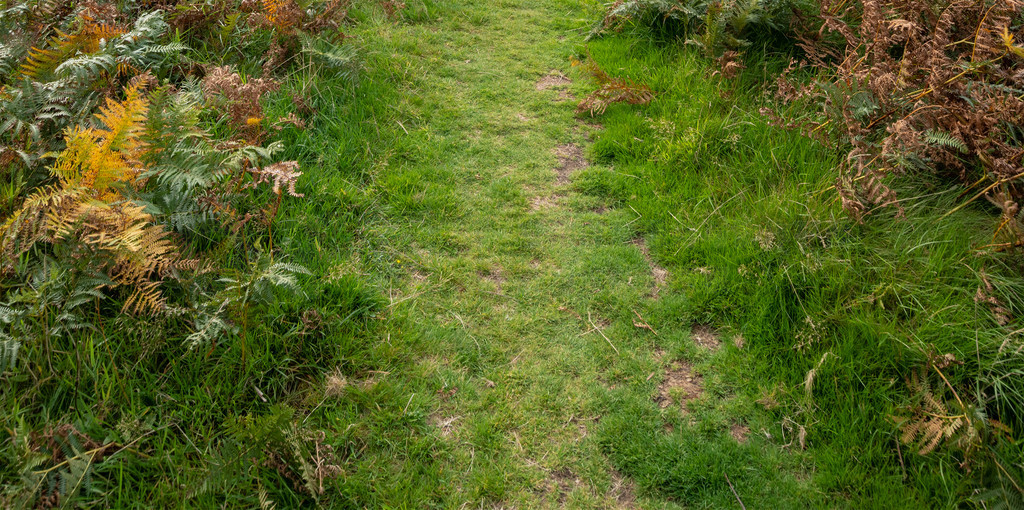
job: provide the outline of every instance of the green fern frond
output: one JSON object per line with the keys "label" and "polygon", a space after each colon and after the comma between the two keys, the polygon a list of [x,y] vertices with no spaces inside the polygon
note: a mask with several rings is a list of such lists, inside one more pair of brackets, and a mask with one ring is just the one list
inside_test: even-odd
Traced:
{"label": "green fern frond", "polygon": [[966,143],[950,134],[945,132],[933,130],[929,130],[925,132],[925,142],[930,145],[937,146],[954,150],[962,154],[967,154],[969,150]]}
{"label": "green fern frond", "polygon": [[17,364],[18,354],[22,344],[18,341],[8,336],[4,333],[0,331],[0,374],[9,370],[15,370]]}
{"label": "green fern frond", "polygon": [[354,46],[345,44],[336,45],[320,38],[313,38],[300,33],[300,39],[302,46],[302,52],[327,69],[335,72],[346,78],[351,78],[356,75],[358,68],[358,53]]}
{"label": "green fern frond", "polygon": [[54,75],[72,79],[82,83],[91,82],[98,79],[105,73],[113,73],[116,69],[116,64],[114,58],[110,55],[100,53],[96,54],[82,55],[68,59],[56,66],[53,71]]}

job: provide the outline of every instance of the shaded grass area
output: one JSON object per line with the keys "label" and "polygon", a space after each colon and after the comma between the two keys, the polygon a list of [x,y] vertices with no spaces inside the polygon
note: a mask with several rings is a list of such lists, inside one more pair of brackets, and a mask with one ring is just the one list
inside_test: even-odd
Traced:
{"label": "shaded grass area", "polygon": [[[843,216],[831,187],[837,162],[831,152],[798,134],[772,127],[756,111],[764,104],[762,62],[754,62],[738,82],[713,79],[688,50],[654,45],[644,38],[619,37],[593,42],[587,49],[599,65],[648,84],[659,94],[648,108],[614,107],[601,120],[606,129],[591,149],[594,159],[614,168],[595,167],[578,180],[576,189],[637,213],[636,225],[650,236],[653,256],[673,272],[672,286],[680,294],[659,306],[659,316],[717,325],[742,336],[745,345],[716,363],[726,384],[746,402],[767,409],[775,418],[762,429],[777,444],[808,444],[812,484],[837,505],[885,506],[896,500],[911,506],[955,506],[973,496],[975,487],[993,483],[996,464],[1012,465],[1021,452],[1007,440],[986,437],[992,449],[971,454],[951,443],[925,456],[916,454],[921,444],[900,444],[897,416],[911,416],[907,408],[919,403],[923,389],[907,383],[915,371],[932,381],[929,391],[947,404],[963,397],[986,429],[986,417],[1018,423],[1022,387],[1010,382],[1021,369],[1012,328],[998,324],[992,309],[974,297],[984,288],[1009,308],[1020,302],[1019,259],[1016,254],[975,255],[975,247],[985,245],[997,219],[986,211],[972,210],[942,217],[956,205],[957,191],[940,187],[906,191],[906,219],[881,210],[861,226]],[[739,454],[668,443],[647,449],[651,436],[623,425],[604,428],[603,444],[618,466],[666,494],[689,498],[688,486],[721,488],[722,480],[704,484],[696,473],[679,475],[679,465],[693,456],[707,455],[713,472],[728,469],[722,457],[746,465]],[[948,388],[930,367],[947,352],[958,361],[942,368]],[[637,410],[630,409],[620,420],[629,424]]]}

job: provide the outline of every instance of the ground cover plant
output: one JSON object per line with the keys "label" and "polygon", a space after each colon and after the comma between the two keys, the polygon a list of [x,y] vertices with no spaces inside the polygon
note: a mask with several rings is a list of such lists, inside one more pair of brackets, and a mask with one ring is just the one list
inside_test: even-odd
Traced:
{"label": "ground cover plant", "polygon": [[[312,395],[311,379],[323,379],[346,349],[373,349],[354,340],[374,329],[365,323],[379,309],[379,298],[353,274],[339,274],[325,281],[308,279],[316,269],[288,246],[295,233],[281,230],[282,212],[295,203],[318,209],[331,199],[306,195],[306,164],[336,165],[336,179],[358,179],[364,165],[352,146],[366,147],[380,139],[355,127],[378,114],[376,77],[368,77],[358,96],[356,50],[344,40],[359,16],[399,23],[400,12],[369,1],[355,7],[349,2],[93,2],[31,1],[4,3],[0,26],[5,35],[0,51],[0,160],[3,176],[0,234],[0,346],[3,386],[2,506],[11,507],[234,505],[299,505],[323,500],[326,486],[339,475],[337,455],[319,427],[294,416],[299,401]],[[315,161],[298,149],[331,128],[323,113],[353,126],[331,135],[333,150]],[[354,212],[332,216],[337,250],[345,250],[357,223]]]}
{"label": "ground cover plant", "polygon": [[[861,83],[849,105],[832,89],[866,75],[832,69],[849,54],[883,71],[928,34],[926,13],[904,47],[846,37],[861,28],[858,2],[827,10],[803,3],[552,0],[254,0],[143,2],[76,2],[55,0],[2,3],[0,61],[0,254],[0,504],[6,507],[391,508],[600,508],[1013,507],[1021,501],[1020,267],[1012,222],[974,195],[1013,197],[1014,181],[984,165],[993,146],[1012,162],[1012,115],[992,131],[1003,138],[977,139],[957,167],[936,165],[939,131],[912,124],[923,141],[914,166],[892,168],[886,128],[916,109],[892,95],[859,119],[864,137],[851,136],[844,114],[882,90]],[[959,93],[1012,94],[1010,34],[1019,26],[995,6],[988,18],[973,5],[963,12],[998,36],[1007,55],[965,64],[966,38],[944,54]],[[889,166],[855,166],[857,151],[870,151]],[[897,198],[871,202],[866,185]],[[962,116],[974,99],[964,99],[946,114]],[[910,7],[892,4],[885,27]],[[788,65],[802,55],[820,67]],[[812,100],[823,95],[833,102],[823,111]],[[938,89],[921,97],[940,106]]]}
{"label": "ground cover plant", "polygon": [[[923,505],[1018,505],[1020,500],[1021,452],[1015,442],[1020,429],[1020,352],[1007,348],[1015,342],[1020,260],[1014,230],[1019,218],[1014,196],[1021,163],[1016,159],[1014,92],[1007,78],[1015,69],[1012,31],[1018,26],[1015,4],[936,5],[863,2],[821,6],[816,31],[803,34],[802,52],[751,52],[738,79],[722,66],[699,77],[670,70],[692,56],[660,37],[633,30],[643,48],[624,50],[612,40],[588,48],[601,65],[646,73],[646,84],[663,95],[645,110],[646,122],[624,113],[617,120],[602,119],[611,139],[595,144],[595,157],[609,160],[624,176],[595,174],[589,189],[610,195],[634,208],[663,247],[662,256],[684,267],[707,268],[695,275],[686,309],[699,320],[735,325],[759,362],[757,371],[780,384],[763,403],[786,421],[802,416],[800,441],[818,442],[816,478],[860,507],[893,490]],[[801,74],[793,63],[779,75],[779,61],[793,55],[814,61],[817,72]],[[703,204],[702,228],[689,228],[694,218],[674,209],[684,200]],[[708,74],[722,80],[716,89],[693,97]],[[770,97],[743,103],[746,91],[765,92]],[[785,127],[809,136],[793,138],[766,126]],[[972,201],[984,195],[995,208],[980,206]],[[837,201],[852,219],[837,218]],[[819,147],[815,139],[839,149],[838,153]],[[692,27],[689,38],[711,29]],[[646,26],[650,21],[634,17],[629,22]],[[831,373],[827,388],[821,388],[824,373]]]}

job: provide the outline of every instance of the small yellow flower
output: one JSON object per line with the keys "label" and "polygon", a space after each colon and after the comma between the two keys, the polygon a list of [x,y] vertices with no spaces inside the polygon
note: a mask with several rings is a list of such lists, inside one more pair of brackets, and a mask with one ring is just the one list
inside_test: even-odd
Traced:
{"label": "small yellow flower", "polygon": [[250,117],[246,119],[246,125],[249,126],[259,125],[262,121],[263,120],[259,117]]}

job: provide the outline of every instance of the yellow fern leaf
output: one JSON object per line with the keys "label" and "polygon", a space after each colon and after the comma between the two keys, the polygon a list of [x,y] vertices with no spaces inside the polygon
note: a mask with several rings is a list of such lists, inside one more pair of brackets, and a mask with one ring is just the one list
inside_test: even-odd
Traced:
{"label": "yellow fern leaf", "polygon": [[146,281],[135,286],[132,293],[122,306],[122,311],[140,314],[149,312],[155,313],[165,308],[166,304],[166,298],[162,295],[158,289],[160,282],[154,281]]}
{"label": "yellow fern leaf", "polygon": [[148,110],[148,102],[141,92],[139,86],[135,85],[125,89],[125,99],[121,101],[107,100],[107,104],[101,107],[96,117],[108,129],[100,135],[102,144],[112,151],[126,151],[138,149],[138,136],[142,133]]}
{"label": "yellow fern leaf", "polygon": [[90,54],[99,51],[100,42],[124,34],[124,30],[109,25],[97,24],[87,20],[82,29],[72,35],[55,29],[56,35],[51,38],[46,48],[32,47],[29,52],[29,56],[20,68],[21,74],[36,80],[41,80],[51,73],[62,63],[80,53]]}
{"label": "yellow fern leaf", "polygon": [[137,86],[129,86],[122,101],[109,100],[96,116],[102,127],[95,128],[75,127],[65,132],[66,146],[50,169],[60,184],[36,192],[0,229],[0,253],[5,263],[0,269],[6,272],[8,264],[38,241],[82,243],[103,257],[96,259],[115,283],[111,286],[131,288],[131,293],[123,309],[137,313],[156,312],[164,308],[164,299],[159,289],[159,277],[178,267],[196,266],[197,262],[181,263],[176,247],[162,226],[153,224],[154,219],[143,206],[125,199],[116,183],[135,183],[141,168],[139,161],[147,147],[140,139],[148,111],[148,102]]}
{"label": "yellow fern leaf", "polygon": [[146,147],[140,140],[148,111],[148,102],[142,95],[137,85],[126,88],[126,98],[122,101],[108,100],[96,117],[107,129],[73,127],[65,133],[66,148],[59,156],[50,171],[65,185],[90,188],[97,199],[112,201],[118,194],[111,188],[117,182],[133,182],[139,173],[137,160]]}
{"label": "yellow fern leaf", "polygon": [[29,250],[36,242],[52,239],[55,226],[64,228],[74,220],[61,212],[76,208],[77,203],[82,197],[82,190],[78,188],[64,188],[57,186],[48,186],[40,189],[26,200],[21,207],[8,218],[0,228],[0,261],[0,272],[5,272],[11,269],[19,256]]}

